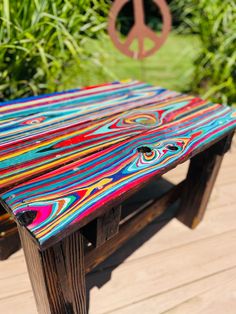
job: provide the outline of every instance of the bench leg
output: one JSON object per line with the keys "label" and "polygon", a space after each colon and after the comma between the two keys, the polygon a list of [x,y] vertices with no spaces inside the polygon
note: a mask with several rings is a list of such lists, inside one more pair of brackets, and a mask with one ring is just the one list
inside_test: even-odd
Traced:
{"label": "bench leg", "polygon": [[194,228],[200,223],[204,216],[208,202],[210,197],[223,159],[224,154],[229,150],[233,135],[234,134],[230,134],[208,149],[202,152],[191,159],[186,181],[181,198],[180,207],[177,216],[178,220],[179,220],[187,226],[191,228]]}
{"label": "bench leg", "polygon": [[15,222],[11,219],[11,217],[4,209],[0,203],[0,260],[4,260],[8,258],[11,254],[15,253],[19,248],[20,250],[20,240]]}
{"label": "bench leg", "polygon": [[74,233],[55,245],[41,252],[25,230],[20,227],[19,231],[24,251],[29,274],[37,305],[38,312],[45,314],[53,313],[54,314],[87,314],[86,303],[85,279],[84,264],[84,255],[83,236],[78,232]]}

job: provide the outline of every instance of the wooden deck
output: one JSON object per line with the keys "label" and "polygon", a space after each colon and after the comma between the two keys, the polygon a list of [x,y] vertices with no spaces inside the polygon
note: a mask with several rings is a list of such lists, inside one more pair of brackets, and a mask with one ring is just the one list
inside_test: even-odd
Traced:
{"label": "wooden deck", "polygon": [[[232,151],[226,155],[203,223],[196,230],[191,231],[175,219],[170,221],[154,222],[87,277],[88,281],[90,304],[89,314],[103,314],[107,313],[122,314],[160,314],[164,313],[173,314],[223,314],[236,314],[236,141],[234,141]],[[6,261],[0,263],[0,314],[32,314],[37,313],[22,250]],[[182,179],[185,173],[187,165],[185,164],[164,176],[170,181],[176,183]]]}

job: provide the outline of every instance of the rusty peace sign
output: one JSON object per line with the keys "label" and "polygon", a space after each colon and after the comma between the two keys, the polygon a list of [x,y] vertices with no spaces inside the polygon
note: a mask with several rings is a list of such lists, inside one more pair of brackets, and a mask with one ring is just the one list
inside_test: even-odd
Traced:
{"label": "rusty peace sign", "polygon": [[[118,15],[122,8],[129,0],[116,0],[113,4],[109,16],[108,27],[108,31],[111,38],[114,44],[121,52],[130,57],[138,59],[142,59],[151,55],[157,51],[163,44],[167,38],[171,28],[171,16],[169,8],[165,1],[166,0],[153,0],[156,5],[160,8],[161,16],[162,14],[163,25],[161,34],[158,36],[153,30],[148,27],[145,23],[144,9],[143,0],[133,0],[134,8],[134,16],[135,22],[128,35],[124,43],[121,42],[117,33],[116,26],[116,22]],[[145,38],[151,40],[154,44],[152,48],[145,50],[145,46],[144,44]],[[136,38],[138,42],[138,52],[131,50],[131,45]]]}

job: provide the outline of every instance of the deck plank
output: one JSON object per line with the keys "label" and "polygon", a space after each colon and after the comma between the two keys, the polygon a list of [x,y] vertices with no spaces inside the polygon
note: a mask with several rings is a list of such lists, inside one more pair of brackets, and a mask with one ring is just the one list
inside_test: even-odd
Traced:
{"label": "deck plank", "polygon": [[[191,283],[173,289],[164,293],[157,294],[129,306],[113,311],[106,313],[121,314],[139,313],[146,314],[154,313],[165,314],[181,314],[185,313],[198,314],[200,313],[205,314],[218,314],[222,313],[231,314],[235,314],[236,302],[235,294],[236,292],[236,280],[234,279],[236,276],[236,266],[234,268],[217,273],[195,281]],[[222,293],[222,287],[224,291]]]}
{"label": "deck plank", "polygon": [[[122,268],[115,269],[112,273],[112,280],[103,286],[102,293],[98,288],[93,288],[91,292],[91,313],[97,314],[110,312],[121,307],[121,301],[123,307],[127,306],[140,300],[148,298],[154,294],[162,293],[167,291],[213,274],[228,268],[236,266],[236,230],[217,236],[192,243],[162,252],[147,256],[143,259],[138,259],[130,263],[125,263]],[[105,269],[104,274],[96,273],[90,276],[90,280],[95,281],[101,279],[98,277],[106,275],[109,270]],[[102,299],[102,295],[107,297]]]}

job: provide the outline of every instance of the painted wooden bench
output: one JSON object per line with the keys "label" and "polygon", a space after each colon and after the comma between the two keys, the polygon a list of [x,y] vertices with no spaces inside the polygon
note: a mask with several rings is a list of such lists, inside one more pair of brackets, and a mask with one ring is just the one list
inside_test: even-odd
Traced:
{"label": "painted wooden bench", "polygon": [[[211,103],[200,98],[182,94],[136,81],[123,81],[103,85],[4,103],[0,104],[0,187],[1,217],[10,218],[5,209],[17,223],[36,300],[39,313],[86,313],[85,282],[85,275],[155,218],[162,214],[169,205],[180,200],[176,215],[179,220],[191,228],[196,227],[203,217],[223,156],[228,151],[236,125],[236,112],[229,107]],[[123,202],[152,181],[188,159],[190,164],[186,179],[171,189],[162,196],[127,211],[122,206]]]}

